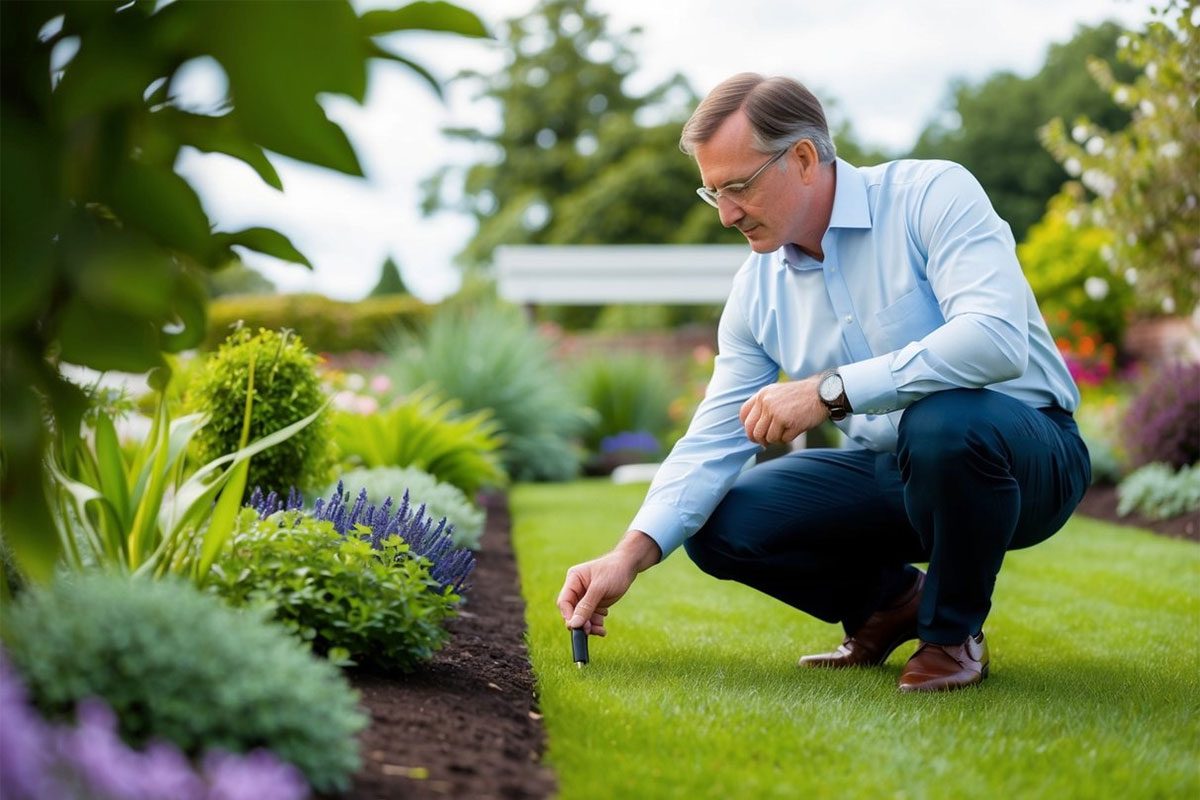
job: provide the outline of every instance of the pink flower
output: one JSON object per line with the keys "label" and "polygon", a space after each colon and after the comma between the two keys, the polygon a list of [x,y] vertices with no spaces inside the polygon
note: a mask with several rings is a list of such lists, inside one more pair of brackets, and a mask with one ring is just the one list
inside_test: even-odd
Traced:
{"label": "pink flower", "polygon": [[371,391],[377,394],[384,394],[391,390],[392,384],[391,380],[385,375],[381,374],[376,374],[371,378],[370,387]]}

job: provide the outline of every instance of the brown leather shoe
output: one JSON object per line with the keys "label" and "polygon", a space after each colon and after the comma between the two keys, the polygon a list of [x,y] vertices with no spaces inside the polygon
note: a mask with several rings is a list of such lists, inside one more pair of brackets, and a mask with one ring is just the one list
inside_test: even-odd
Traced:
{"label": "brown leather shoe", "polygon": [[956,645],[939,645],[923,641],[907,663],[900,677],[899,688],[901,692],[925,692],[954,690],[977,684],[987,677],[989,668],[989,651],[982,632],[976,636],[969,636],[963,643]]}
{"label": "brown leather shoe", "polygon": [[803,656],[799,661],[799,667],[839,668],[881,665],[895,649],[906,641],[917,638],[917,612],[926,575],[918,570],[917,577],[910,588],[892,600],[888,605],[872,614],[854,634],[847,636],[834,652]]}

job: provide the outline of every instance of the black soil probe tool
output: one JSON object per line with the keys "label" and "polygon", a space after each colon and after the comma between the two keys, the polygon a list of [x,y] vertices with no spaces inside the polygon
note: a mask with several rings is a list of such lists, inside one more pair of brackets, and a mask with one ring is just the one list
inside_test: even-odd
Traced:
{"label": "black soil probe tool", "polygon": [[573,660],[580,669],[589,662],[588,651],[588,635],[582,627],[571,629],[571,636],[573,656]]}

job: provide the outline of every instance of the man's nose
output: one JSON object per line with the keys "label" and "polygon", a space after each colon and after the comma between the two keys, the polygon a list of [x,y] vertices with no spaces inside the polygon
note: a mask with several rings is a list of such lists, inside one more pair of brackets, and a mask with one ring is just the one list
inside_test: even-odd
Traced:
{"label": "man's nose", "polygon": [[740,206],[731,200],[722,197],[718,199],[718,211],[721,224],[725,227],[733,227],[746,215]]}

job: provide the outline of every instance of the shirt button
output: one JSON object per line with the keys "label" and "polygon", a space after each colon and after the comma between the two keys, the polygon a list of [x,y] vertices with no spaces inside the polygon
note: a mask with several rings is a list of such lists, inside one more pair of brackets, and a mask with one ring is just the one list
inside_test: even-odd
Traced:
{"label": "shirt button", "polygon": [[847,315],[843,318],[846,325],[850,324],[854,321],[852,315]]}

